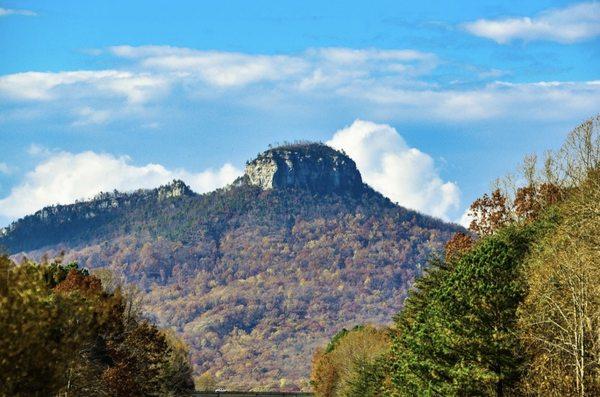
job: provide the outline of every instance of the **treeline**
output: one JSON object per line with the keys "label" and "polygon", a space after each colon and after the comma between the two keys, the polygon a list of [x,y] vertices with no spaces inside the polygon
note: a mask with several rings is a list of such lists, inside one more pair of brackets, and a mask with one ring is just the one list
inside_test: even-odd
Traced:
{"label": "treeline", "polygon": [[72,263],[66,265],[56,262],[35,263],[27,260],[17,265],[3,255],[0,259],[0,396],[174,396],[189,395],[193,390],[192,370],[185,345],[172,334],[160,330],[138,314],[131,296],[120,288],[109,285],[103,287],[101,279]]}
{"label": "treeline", "polygon": [[575,128],[559,151],[548,154],[540,167],[535,156],[527,157],[518,174],[499,181],[492,193],[477,200],[472,204],[470,234],[458,233],[447,243],[444,257],[433,258],[427,271],[415,284],[389,330],[362,327],[336,335],[328,347],[316,351],[313,361],[312,383],[317,396],[600,396],[600,117],[596,117]]}

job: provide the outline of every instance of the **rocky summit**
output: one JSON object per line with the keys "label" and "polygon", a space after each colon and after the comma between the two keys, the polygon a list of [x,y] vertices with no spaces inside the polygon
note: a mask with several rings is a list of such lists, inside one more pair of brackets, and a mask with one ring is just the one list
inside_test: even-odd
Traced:
{"label": "rocky summit", "polygon": [[303,143],[279,146],[265,151],[252,161],[247,164],[245,175],[249,184],[266,189],[275,189],[298,188],[320,193],[341,192],[357,193],[362,191],[364,187],[361,176],[354,161],[343,153],[321,143]]}

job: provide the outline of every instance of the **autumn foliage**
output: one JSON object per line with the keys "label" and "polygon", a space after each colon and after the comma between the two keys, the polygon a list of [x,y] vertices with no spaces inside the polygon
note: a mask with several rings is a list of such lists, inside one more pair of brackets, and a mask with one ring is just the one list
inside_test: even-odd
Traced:
{"label": "autumn foliage", "polygon": [[397,206],[373,190],[366,189],[361,196],[342,194],[317,194],[299,189],[265,191],[251,186],[236,186],[201,196],[187,196],[151,202],[135,202],[135,194],[130,197],[132,204],[121,213],[117,207],[107,218],[96,217],[86,220],[88,226],[70,232],[50,230],[61,223],[41,223],[35,228],[24,221],[17,229],[62,234],[65,244],[47,250],[52,257],[67,247],[65,261],[77,261],[98,275],[106,268],[116,277],[136,285],[144,298],[142,308],[158,323],[173,326],[190,347],[192,362],[201,387],[249,389],[309,390],[310,359],[315,345],[322,343],[343,324],[384,323],[399,309],[411,283],[425,265],[431,253],[441,251],[444,244],[459,227]]}
{"label": "autumn foliage", "polygon": [[520,309],[520,330],[525,349],[530,358],[525,375],[522,380],[521,390],[525,395],[571,396],[600,395],[600,228],[600,169],[589,172],[588,177],[579,187],[572,190],[570,196],[560,207],[560,218],[555,230],[536,244],[534,253],[529,260],[526,272],[529,293]]}
{"label": "autumn foliage", "polygon": [[119,288],[111,292],[104,289],[100,279],[73,263],[66,265],[57,262],[37,264],[27,261],[17,265],[6,257],[0,257],[0,271],[3,277],[0,287],[0,396],[43,396],[58,395],[103,396],[188,395],[193,389],[190,363],[184,345],[173,343],[174,339],[143,318],[129,315],[128,307],[131,303]]}
{"label": "autumn foliage", "polygon": [[445,253],[445,258],[446,262],[451,262],[457,259],[465,253],[472,247],[474,243],[474,239],[471,235],[461,232],[456,232],[452,237],[446,244],[444,249]]}
{"label": "autumn foliage", "polygon": [[326,346],[318,349],[314,354],[312,364],[311,383],[317,397],[360,396],[364,397],[380,395],[383,373],[376,370],[385,359],[384,354],[389,350],[391,342],[388,329],[379,329],[368,325],[366,326],[358,326],[349,331],[344,329],[336,334]]}

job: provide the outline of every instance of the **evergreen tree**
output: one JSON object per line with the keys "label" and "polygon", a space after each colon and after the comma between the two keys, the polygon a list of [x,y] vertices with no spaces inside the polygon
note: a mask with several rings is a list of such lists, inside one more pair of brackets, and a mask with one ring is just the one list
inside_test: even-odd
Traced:
{"label": "evergreen tree", "polygon": [[394,335],[391,364],[392,394],[401,395],[505,395],[507,391],[518,379],[523,358],[519,351],[519,342],[515,335],[516,311],[525,294],[521,266],[529,245],[539,228],[534,225],[521,227],[511,226],[480,240],[473,248],[448,264],[436,259],[427,274],[416,283],[416,289],[406,302],[405,308],[396,318],[397,330]]}

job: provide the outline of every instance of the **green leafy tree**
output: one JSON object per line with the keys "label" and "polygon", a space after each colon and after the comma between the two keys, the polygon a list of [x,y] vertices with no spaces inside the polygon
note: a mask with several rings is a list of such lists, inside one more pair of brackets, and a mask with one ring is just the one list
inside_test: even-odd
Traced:
{"label": "green leafy tree", "polygon": [[36,266],[29,263],[16,266],[6,257],[1,257],[0,262],[1,285],[0,289],[0,394],[8,396],[17,395],[51,395],[57,393],[64,382],[64,376],[75,358],[73,353],[80,348],[88,333],[85,328],[78,332],[77,322],[81,322],[84,328],[89,324],[91,311],[66,297],[53,294],[46,284],[43,275]]}
{"label": "green leafy tree", "polygon": [[385,396],[386,373],[384,369],[385,369],[387,354],[375,360],[361,360],[355,363],[355,369],[348,381],[347,392],[347,396],[352,397],[356,396],[371,397]]}
{"label": "green leafy tree", "polygon": [[407,300],[404,310],[396,317],[397,330],[394,337],[390,368],[393,387],[390,392],[397,395],[506,395],[509,389],[518,379],[523,359],[519,349],[519,341],[515,337],[516,311],[525,294],[524,284],[521,275],[521,266],[530,243],[538,231],[538,227],[508,227],[477,242],[471,250],[449,263],[434,261],[428,273],[416,283],[416,289]]}

